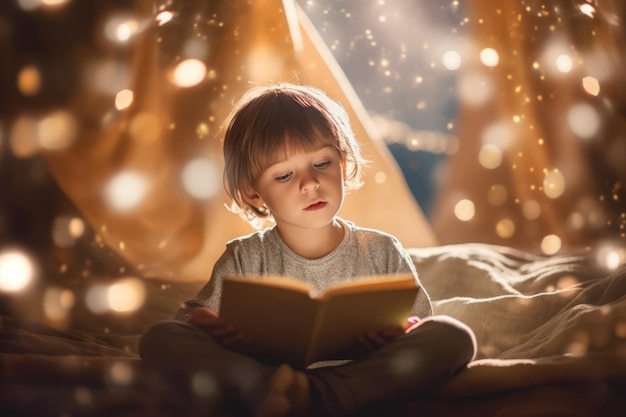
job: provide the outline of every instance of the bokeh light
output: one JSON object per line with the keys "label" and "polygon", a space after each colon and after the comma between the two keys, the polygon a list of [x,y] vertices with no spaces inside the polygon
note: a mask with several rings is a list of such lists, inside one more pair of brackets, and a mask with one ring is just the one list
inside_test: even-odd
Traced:
{"label": "bokeh light", "polygon": [[62,215],[55,218],[52,227],[52,240],[54,241],[55,245],[61,248],[67,248],[72,247],[79,238],[83,235],[85,228],[83,221],[80,218],[76,217]]}
{"label": "bokeh light", "polygon": [[160,139],[162,134],[161,121],[153,112],[142,111],[135,114],[131,119],[128,128],[128,132],[130,137],[135,143],[148,145],[152,145]]}
{"label": "bokeh light", "polygon": [[123,89],[116,94],[115,99],[115,106],[117,110],[122,110],[128,108],[132,103],[134,98],[134,94],[132,90],[127,89]]}
{"label": "bokeh light", "polygon": [[608,241],[610,242],[602,242],[598,244],[595,250],[595,256],[597,265],[606,270],[610,270],[611,271],[616,270],[626,263],[626,247],[616,242]]}
{"label": "bokeh light", "polygon": [[108,288],[107,293],[107,300],[109,308],[115,312],[122,313],[134,312],[142,306],[145,300],[146,293],[145,286],[141,280],[134,278],[127,278],[119,280]]}
{"label": "bokeh light", "polygon": [[489,203],[495,206],[499,206],[503,205],[506,201],[508,195],[507,188],[503,185],[497,184],[490,187],[488,192],[487,199]]}
{"label": "bokeh light", "polygon": [[470,73],[461,74],[458,81],[457,92],[460,101],[465,105],[472,107],[478,107],[486,104],[492,99],[494,92],[493,82],[486,74],[476,72]]}
{"label": "bokeh light", "polygon": [[40,69],[33,65],[29,65],[24,67],[19,71],[17,83],[19,91],[26,96],[32,96],[38,93],[41,87],[41,74],[39,70]]}
{"label": "bokeh light", "polygon": [[37,139],[37,123],[32,117],[25,115],[21,115],[15,121],[11,129],[9,140],[9,145],[13,155],[18,158],[27,158],[36,154],[39,150],[39,143]]}
{"label": "bokeh light", "polygon": [[41,7],[45,7],[53,9],[55,8],[59,8],[68,4],[71,0],[16,0],[19,7],[26,11],[32,11],[37,9]]}
{"label": "bokeh light", "polygon": [[131,367],[128,362],[122,361],[114,361],[111,365],[109,371],[109,375],[111,380],[115,385],[120,386],[127,386],[133,382],[134,377],[134,373]]}
{"label": "bokeh light", "polygon": [[482,143],[486,145],[494,145],[498,147],[500,152],[504,152],[508,150],[513,143],[515,138],[515,131],[510,125],[505,122],[498,122],[487,125],[483,132]]}
{"label": "bokeh light", "polygon": [[208,199],[216,195],[221,188],[221,172],[212,161],[205,159],[195,159],[190,161],[183,167],[182,174],[182,181],[184,188],[189,194],[195,198],[203,200]]}
{"label": "bokeh light", "polygon": [[559,252],[561,248],[562,243],[560,238],[557,235],[551,234],[544,237],[541,242],[540,246],[543,253],[547,255],[553,255]]}
{"label": "bokeh light", "polygon": [[174,18],[174,14],[170,11],[161,11],[156,15],[155,19],[157,22],[159,27],[169,22]]}
{"label": "bokeh light", "polygon": [[585,76],[582,81],[582,85],[585,91],[589,94],[593,96],[598,96],[600,92],[600,85],[598,81],[595,77],[589,76]]}
{"label": "bokeh light", "polygon": [[601,119],[596,109],[591,105],[584,103],[579,103],[571,107],[567,114],[567,123],[574,134],[583,139],[587,139],[591,138],[597,134],[601,126]]}
{"label": "bokeh light", "polygon": [[538,219],[541,215],[541,206],[538,201],[534,200],[529,200],[524,202],[522,206],[522,212],[525,218],[529,220],[533,220]]}
{"label": "bokeh light", "polygon": [[442,62],[445,68],[449,70],[456,70],[460,68],[462,61],[461,55],[456,51],[451,50],[444,53],[442,58]]}
{"label": "bokeh light", "polygon": [[71,290],[53,286],[46,289],[42,302],[44,313],[47,319],[52,322],[62,322],[66,321],[71,310],[75,303],[75,295]]}
{"label": "bokeh light", "polygon": [[145,285],[140,279],[130,277],[128,278],[121,278],[110,284],[98,283],[91,285],[88,289],[85,295],[85,301],[88,308],[93,312],[97,314],[102,314],[107,312],[124,313],[131,313],[139,309],[145,301],[146,293]]}
{"label": "bokeh light", "polygon": [[208,399],[216,397],[218,393],[219,388],[214,378],[209,374],[204,372],[198,371],[193,376],[191,382],[191,387],[195,395],[199,398]]}
{"label": "bokeh light", "polygon": [[475,214],[475,207],[474,203],[470,200],[466,199],[461,199],[463,200],[458,201],[454,207],[454,211],[455,215],[459,220],[464,221],[468,221],[474,218]]}
{"label": "bokeh light", "polygon": [[128,41],[143,30],[143,25],[135,18],[127,16],[116,16],[108,19],[104,26],[104,33],[106,38],[111,41],[117,43],[124,43]]}
{"label": "bokeh light", "polygon": [[507,239],[511,238],[514,234],[516,229],[515,222],[508,218],[499,220],[496,224],[495,229],[496,233],[500,238]]}
{"label": "bokeh light", "polygon": [[39,122],[37,126],[37,135],[39,144],[43,149],[52,150],[60,150],[69,147],[75,140],[77,133],[77,129],[76,122],[73,115],[69,111],[60,110],[51,113],[43,117]]}
{"label": "bokeh light", "polygon": [[563,73],[568,73],[572,70],[573,66],[573,64],[572,60],[570,56],[566,54],[560,54],[556,59],[556,66],[559,71]]}
{"label": "bokeh light", "polygon": [[564,193],[566,185],[564,176],[559,169],[556,168],[551,170],[546,170],[543,181],[543,191],[546,196],[552,199],[555,199],[559,197]]}
{"label": "bokeh light", "polygon": [[0,292],[12,293],[21,291],[31,284],[35,277],[35,265],[33,260],[26,252],[16,249],[5,249],[0,252]]}
{"label": "bokeh light", "polygon": [[207,74],[207,69],[205,63],[197,59],[186,59],[181,62],[175,67],[172,78],[172,82],[179,87],[192,87],[197,85],[203,81]]}
{"label": "bokeh light", "polygon": [[482,64],[488,67],[496,67],[499,62],[499,54],[495,49],[491,48],[484,48],[480,53],[480,60]]}
{"label": "bokeh light", "polygon": [[478,158],[480,165],[487,169],[494,169],[500,166],[503,158],[503,154],[501,150],[498,146],[490,144],[486,144],[481,147]]}
{"label": "bokeh light", "polygon": [[138,173],[132,172],[122,172],[112,177],[105,188],[105,199],[112,209],[123,211],[127,211],[131,210],[139,205],[147,194],[148,186],[146,179]]}

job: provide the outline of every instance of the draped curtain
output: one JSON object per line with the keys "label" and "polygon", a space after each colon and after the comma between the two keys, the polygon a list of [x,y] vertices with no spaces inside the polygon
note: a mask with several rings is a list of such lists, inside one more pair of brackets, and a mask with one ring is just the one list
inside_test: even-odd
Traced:
{"label": "draped curtain", "polygon": [[625,7],[621,1],[555,1],[547,2],[507,0],[495,3],[484,0],[472,0],[468,5],[468,49],[457,87],[460,104],[457,127],[460,148],[447,164],[447,174],[439,191],[432,217],[433,228],[441,243],[485,242],[553,253],[560,249],[587,247],[603,242],[623,247],[625,227],[626,133],[626,78],[624,67],[626,58]]}

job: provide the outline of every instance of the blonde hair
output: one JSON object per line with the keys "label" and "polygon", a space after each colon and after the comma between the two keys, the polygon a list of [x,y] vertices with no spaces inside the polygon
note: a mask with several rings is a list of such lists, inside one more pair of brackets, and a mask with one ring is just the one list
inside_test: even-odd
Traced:
{"label": "blonde hair", "polygon": [[255,189],[256,181],[264,171],[291,150],[309,151],[330,145],[336,148],[345,167],[344,186],[346,190],[358,189],[361,185],[362,168],[367,162],[361,158],[360,146],[353,133],[347,113],[340,104],[315,87],[283,83],[267,86],[256,86],[247,91],[234,107],[225,123],[226,128],[223,141],[225,190],[233,202],[233,209],[251,221],[270,217],[270,213],[264,208],[255,207],[247,202],[245,195]]}

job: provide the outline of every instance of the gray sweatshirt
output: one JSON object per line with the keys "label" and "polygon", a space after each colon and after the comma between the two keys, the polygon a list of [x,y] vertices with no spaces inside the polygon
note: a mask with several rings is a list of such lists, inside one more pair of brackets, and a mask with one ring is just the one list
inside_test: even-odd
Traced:
{"label": "gray sweatshirt", "polygon": [[[348,221],[338,219],[345,231],[344,239],[332,252],[319,259],[306,259],[293,252],[280,237],[275,226],[229,241],[226,245],[226,249],[216,263],[210,279],[193,299],[186,301],[176,315],[177,319],[186,320],[193,309],[199,306],[206,306],[214,310],[219,311],[223,277],[230,275],[279,275],[295,277],[312,285],[316,290],[320,291],[331,285],[361,277],[385,274],[412,273],[421,287],[412,259],[396,238],[383,232],[359,227]],[[432,306],[426,290],[422,287],[417,296],[412,313],[422,318],[432,315]]]}

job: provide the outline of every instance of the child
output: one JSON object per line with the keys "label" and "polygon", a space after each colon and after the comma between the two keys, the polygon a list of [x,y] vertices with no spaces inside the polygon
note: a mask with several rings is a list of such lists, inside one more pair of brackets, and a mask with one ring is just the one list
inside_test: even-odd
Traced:
{"label": "child", "polygon": [[416,298],[413,313],[421,319],[406,329],[374,329],[360,337],[355,346],[360,353],[353,360],[341,363],[323,363],[303,369],[294,369],[285,364],[263,363],[248,347],[246,336],[218,317],[222,278],[227,275],[265,274],[294,276],[312,284],[320,290],[339,281],[380,274],[412,273],[419,284],[416,271],[408,254],[393,236],[375,230],[362,228],[338,217],[346,190],[358,188],[364,162],[344,108],[317,88],[285,84],[252,88],[234,108],[229,118],[224,139],[225,185],[234,207],[250,220],[271,219],[276,225],[228,242],[225,251],[214,266],[211,278],[195,298],[186,302],[173,321],[156,324],[141,337],[140,352],[144,363],[165,375],[168,381],[190,396],[188,400],[207,407],[220,399],[229,398],[242,403],[247,416],[347,415],[375,402],[427,395],[435,391],[475,357],[475,336],[467,326],[450,317],[432,316],[432,307],[426,291],[422,290]]}

